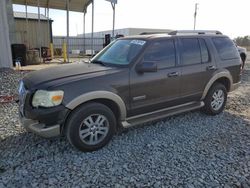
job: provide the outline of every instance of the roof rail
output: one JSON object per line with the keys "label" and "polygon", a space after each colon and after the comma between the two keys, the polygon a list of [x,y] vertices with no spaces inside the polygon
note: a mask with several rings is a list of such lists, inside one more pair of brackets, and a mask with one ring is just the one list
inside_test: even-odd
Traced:
{"label": "roof rail", "polygon": [[175,30],[177,31],[172,31],[167,34],[172,35],[193,35],[198,34],[196,35],[212,34],[217,35],[221,35],[223,34],[219,31],[215,30]]}
{"label": "roof rail", "polygon": [[165,34],[167,32],[143,32],[138,35],[146,35],[159,34]]}

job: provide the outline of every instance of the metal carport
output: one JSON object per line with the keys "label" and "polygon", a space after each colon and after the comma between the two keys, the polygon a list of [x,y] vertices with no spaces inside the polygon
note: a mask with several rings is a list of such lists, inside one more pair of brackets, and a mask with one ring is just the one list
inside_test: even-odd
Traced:
{"label": "metal carport", "polygon": [[[69,50],[68,46],[69,40],[69,11],[81,12],[86,13],[87,7],[92,3],[94,4],[94,0],[12,0],[13,4],[17,4],[24,5],[26,6],[26,13],[27,11],[27,6],[35,6],[38,7],[38,17],[39,22],[38,27],[40,27],[40,7],[45,8],[47,8],[47,13],[49,16],[49,9],[55,9],[62,10],[66,10],[67,14],[67,35],[66,39],[67,49],[67,53],[68,63],[69,61]],[[92,15],[92,33],[93,31],[93,17]],[[94,10],[94,6],[93,7],[92,10]]]}
{"label": "metal carport", "polygon": [[[69,11],[82,12],[83,12],[84,16],[83,22],[84,28],[83,30],[85,35],[85,16],[87,11],[87,7],[92,3],[92,34],[91,36],[92,40],[91,45],[92,57],[93,55],[93,42],[94,22],[94,0],[13,0],[11,1],[15,4],[26,5],[26,12],[27,10],[27,6],[37,6],[38,8],[38,13],[40,16],[40,7],[45,8],[47,8],[49,15],[49,8],[53,9],[66,10],[67,12],[67,40],[66,38],[67,44],[67,57],[69,58],[69,50],[68,46],[69,40]],[[105,0],[110,2],[112,6],[113,12],[113,31],[114,31],[115,19],[115,5],[117,4],[117,0]],[[114,32],[113,33],[113,38],[114,36]],[[69,59],[68,58],[68,61],[69,63]]]}
{"label": "metal carport", "polygon": [[[40,7],[45,8],[47,8],[47,12],[49,17],[49,9],[53,9],[66,10],[67,14],[67,45],[68,47],[69,31],[69,11],[82,12],[84,16],[84,21],[83,19],[84,25],[84,30],[83,30],[85,33],[85,17],[88,5],[89,6],[92,2],[92,37],[91,35],[92,41],[91,45],[92,49],[93,49],[93,42],[94,22],[94,0],[12,0],[13,5],[14,4],[25,5],[26,7],[26,16],[27,14],[27,6],[34,6],[38,7],[38,15],[40,15]],[[113,28],[114,30],[115,10],[115,5],[117,2],[117,0],[105,0],[110,2],[112,6],[113,10]],[[67,46],[67,57],[69,58],[69,49]],[[4,9],[5,6],[5,2],[3,2],[4,6],[0,6]],[[5,22],[4,16],[1,16]],[[93,54],[93,50],[92,51],[92,56]],[[38,27],[40,27],[39,25],[38,23]],[[68,61],[69,63],[69,59],[68,58]]]}
{"label": "metal carport", "polygon": [[13,4],[27,5],[30,6],[37,6],[38,4],[43,8],[47,8],[63,10],[67,10],[67,5],[66,7],[67,1],[69,6],[68,9],[69,11],[84,12],[84,9],[85,11],[90,3],[91,5],[92,0],[12,0]]}

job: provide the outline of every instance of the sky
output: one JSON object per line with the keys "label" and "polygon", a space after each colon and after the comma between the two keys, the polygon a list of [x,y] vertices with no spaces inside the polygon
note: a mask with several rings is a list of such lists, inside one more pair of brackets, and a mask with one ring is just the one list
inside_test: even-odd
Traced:
{"label": "sky", "polygon": [[[249,24],[250,14],[250,0],[172,0],[118,0],[118,4],[116,6],[116,19],[115,28],[117,29],[133,27],[140,28],[170,29],[177,30],[189,30],[194,28],[194,15],[195,3],[198,3],[196,29],[203,30],[218,30],[232,38],[239,36],[250,35],[250,28]],[[94,30],[99,31],[112,30],[112,19],[113,14],[111,4],[104,0],[95,0],[95,9]],[[53,35],[58,36],[66,35],[66,11],[54,10],[51,9],[50,14],[50,18],[54,20],[53,25]],[[83,13],[70,12],[70,35],[75,36],[83,33]],[[86,33],[91,32],[91,22],[92,8],[90,4],[88,8],[86,16]],[[14,11],[25,11],[24,6],[18,5],[13,5]],[[28,7],[28,12],[37,13],[37,8],[32,7]],[[44,9],[41,9],[41,13],[44,14]]]}

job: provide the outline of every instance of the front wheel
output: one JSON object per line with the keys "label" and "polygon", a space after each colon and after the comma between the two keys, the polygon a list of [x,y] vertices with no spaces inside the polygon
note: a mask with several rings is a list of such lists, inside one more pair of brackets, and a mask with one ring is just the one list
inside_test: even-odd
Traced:
{"label": "front wheel", "polygon": [[102,104],[98,103],[90,103],[81,106],[72,112],[67,122],[66,128],[66,132],[67,138],[71,144],[78,149],[82,151],[94,151],[99,149],[106,145],[111,139],[115,131],[116,119],[112,111],[106,106]]}
{"label": "front wheel", "polygon": [[210,89],[204,101],[205,103],[205,105],[202,110],[205,113],[211,115],[216,115],[222,112],[224,109],[227,99],[227,91],[224,85],[219,83],[215,83]]}

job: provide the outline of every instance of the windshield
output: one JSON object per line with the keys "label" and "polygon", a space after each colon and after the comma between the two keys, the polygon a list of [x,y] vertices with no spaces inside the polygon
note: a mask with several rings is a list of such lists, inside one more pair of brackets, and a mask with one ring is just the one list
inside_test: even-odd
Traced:
{"label": "windshield", "polygon": [[133,58],[137,56],[145,44],[147,42],[143,40],[124,39],[122,40],[118,40],[112,43],[102,51],[93,58],[91,62],[93,63],[97,63],[105,65],[110,65],[108,64],[115,65],[128,65],[133,59]]}

